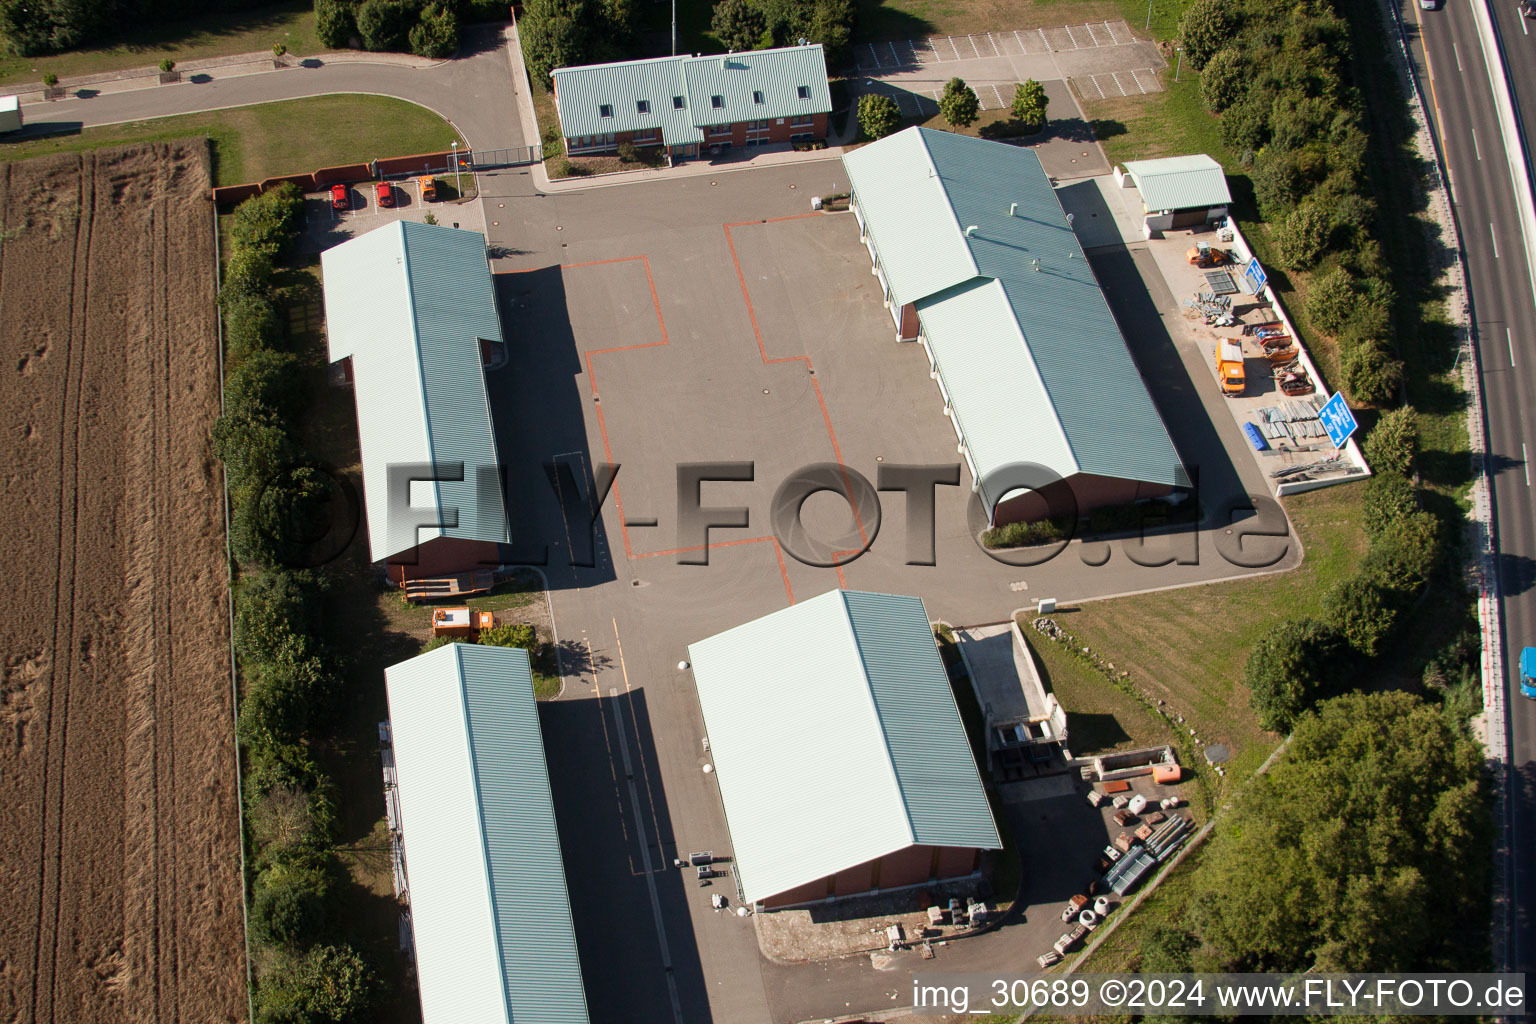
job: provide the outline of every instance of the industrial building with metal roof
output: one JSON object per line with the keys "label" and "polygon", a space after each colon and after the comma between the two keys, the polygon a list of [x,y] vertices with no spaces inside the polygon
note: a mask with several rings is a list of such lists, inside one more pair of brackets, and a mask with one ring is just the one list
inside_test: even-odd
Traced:
{"label": "industrial building with metal roof", "polygon": [[321,258],[330,360],[345,360],[356,401],[370,551],[373,561],[388,561],[392,577],[401,579],[496,565],[498,544],[506,543],[508,530],[483,366],[483,350],[504,342],[483,237],[480,233],[401,220],[325,250]]}
{"label": "industrial building with metal roof", "polygon": [[975,485],[993,525],[1040,515],[1043,505],[1025,489],[1046,493],[1068,486],[1079,511],[1166,494],[1190,483],[1177,452],[1073,229],[1037,156],[1028,149],[916,126],[844,155],[855,215],[900,339],[922,342]]}
{"label": "industrial building with metal roof", "polygon": [[678,56],[561,68],[553,72],[555,99],[568,154],[611,152],[623,141],[642,146],[664,145],[673,158],[698,156],[699,146],[753,146],[802,138],[825,138],[831,102],[822,45],[806,45],[709,56]]}
{"label": "industrial building with metal roof", "polygon": [[690,656],[741,885],[749,901],[772,908],[968,875],[978,870],[980,851],[1001,848],[997,831],[924,606],[916,597],[836,590],[689,645]]}
{"label": "industrial building with metal roof", "polygon": [[1232,200],[1223,169],[1219,163],[1207,155],[1200,154],[1139,161],[1127,161],[1117,177],[1122,186],[1135,186],[1142,200],[1144,211],[1144,232],[1149,238],[1158,231],[1194,227],[1226,218]]}
{"label": "industrial building with metal roof", "polygon": [[522,1024],[585,1024],[589,1019],[527,651],[513,648],[450,644],[387,668],[386,680],[416,971],[424,1024]]}

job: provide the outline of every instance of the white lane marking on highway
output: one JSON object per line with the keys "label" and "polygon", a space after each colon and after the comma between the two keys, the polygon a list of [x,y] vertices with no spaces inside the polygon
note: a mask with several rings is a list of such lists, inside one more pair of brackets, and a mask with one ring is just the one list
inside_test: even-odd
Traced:
{"label": "white lane marking on highway", "polygon": [[[1518,19],[1522,27],[1523,33],[1527,36],[1529,36],[1529,28],[1523,15],[1518,18]],[[1517,11],[1518,13],[1518,6]]]}
{"label": "white lane marking on highway", "polygon": [[1464,71],[1460,56],[1459,55],[1459,49],[1453,41],[1453,53],[1455,57],[1458,70],[1459,73]]}
{"label": "white lane marking on highway", "polygon": [[1522,460],[1526,486],[1529,488],[1531,484],[1530,477],[1529,463],[1528,458],[1526,444],[1522,441]]}
{"label": "white lane marking on highway", "polygon": [[1490,222],[1490,234],[1493,246],[1493,253],[1496,259],[1499,258],[1499,253],[1494,225]]}
{"label": "white lane marking on highway", "polygon": [[1515,368],[1516,364],[1511,331],[1507,326],[1506,331],[1508,352],[1510,360],[1511,368]]}
{"label": "white lane marking on highway", "polygon": [[1475,156],[1479,162],[1481,160],[1480,149],[1476,136],[1475,127],[1471,131],[1471,133]]}

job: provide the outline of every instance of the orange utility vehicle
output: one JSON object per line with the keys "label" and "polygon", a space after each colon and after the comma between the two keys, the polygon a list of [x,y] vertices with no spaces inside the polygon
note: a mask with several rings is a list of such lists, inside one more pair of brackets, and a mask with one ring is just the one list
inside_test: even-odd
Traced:
{"label": "orange utility vehicle", "polygon": [[471,637],[481,630],[492,628],[495,624],[493,613],[486,611],[474,611],[467,607],[433,609],[432,617],[433,636],[454,636]]}
{"label": "orange utility vehicle", "polygon": [[1240,341],[1229,339],[1219,339],[1213,353],[1216,363],[1216,370],[1222,393],[1230,398],[1242,395],[1246,388],[1246,377],[1243,353]]}

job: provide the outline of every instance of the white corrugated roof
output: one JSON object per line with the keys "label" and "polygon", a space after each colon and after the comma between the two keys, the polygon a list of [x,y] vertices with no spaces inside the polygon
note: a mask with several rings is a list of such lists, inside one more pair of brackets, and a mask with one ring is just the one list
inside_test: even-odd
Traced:
{"label": "white corrugated roof", "polygon": [[915,844],[998,848],[998,837],[923,604],[916,598],[838,590],[801,603],[690,645],[689,650],[740,879],[748,900],[760,901]]}
{"label": "white corrugated roof", "polygon": [[588,1018],[527,653],[519,649],[450,644],[385,670],[423,1024],[522,1024],[586,1024]]}
{"label": "white corrugated roof", "polygon": [[[322,252],[329,359],[351,358],[357,410],[371,557],[378,562],[439,536],[502,543],[508,541],[506,518],[500,485],[482,486],[484,475],[499,466],[478,342],[503,340],[482,234],[398,220]],[[463,467],[464,480],[420,485],[412,490],[431,492],[432,503],[405,516],[389,516],[389,466],[432,465]],[[428,521],[456,509],[457,526],[417,527],[416,520]]]}
{"label": "white corrugated roof", "polygon": [[1149,212],[1229,205],[1232,200],[1221,165],[1208,155],[1200,154],[1139,161],[1127,161],[1124,166],[1138,189]]}

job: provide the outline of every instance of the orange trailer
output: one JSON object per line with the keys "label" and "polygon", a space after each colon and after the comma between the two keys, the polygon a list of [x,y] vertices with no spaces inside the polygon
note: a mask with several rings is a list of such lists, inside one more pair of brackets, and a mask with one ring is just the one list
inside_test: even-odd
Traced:
{"label": "orange trailer", "polygon": [[433,636],[455,636],[472,637],[479,631],[494,626],[494,614],[486,611],[473,611],[467,607],[434,609],[432,614]]}

